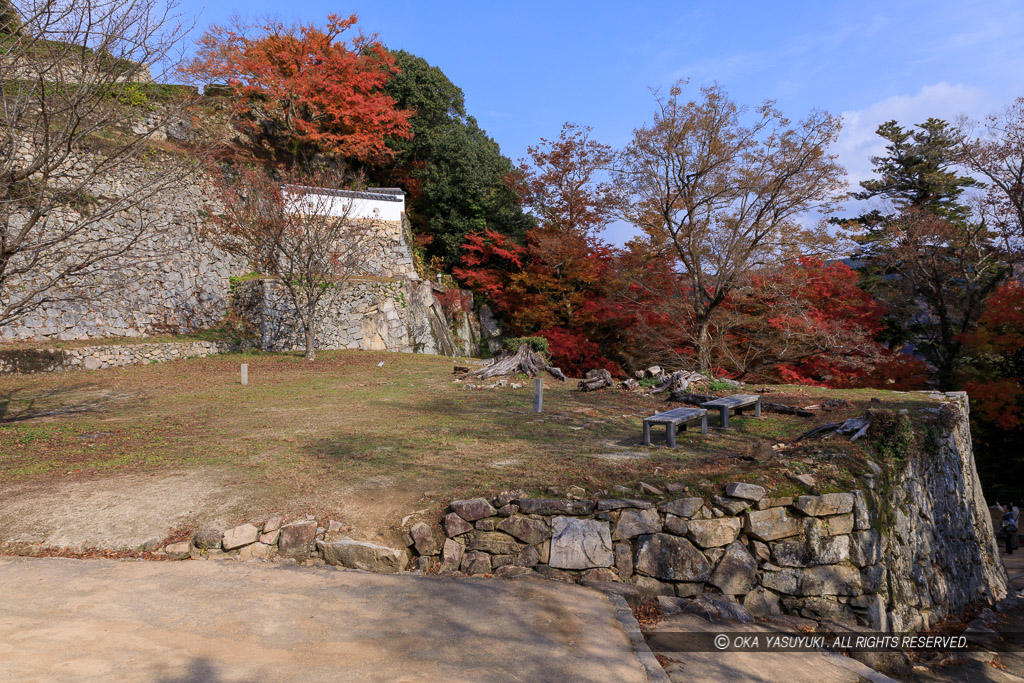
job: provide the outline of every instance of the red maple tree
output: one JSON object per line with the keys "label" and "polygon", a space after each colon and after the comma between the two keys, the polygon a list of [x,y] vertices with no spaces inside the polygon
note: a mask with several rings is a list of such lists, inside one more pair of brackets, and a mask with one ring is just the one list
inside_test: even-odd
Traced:
{"label": "red maple tree", "polygon": [[463,246],[462,267],[453,268],[453,274],[461,281],[487,298],[495,305],[498,312],[504,314],[510,311],[504,295],[512,274],[522,269],[524,249],[505,235],[489,229],[483,232],[469,234]]}
{"label": "red maple tree", "polygon": [[614,251],[600,240],[598,233],[610,222],[616,198],[612,187],[598,179],[601,168],[611,163],[612,149],[589,138],[590,129],[565,123],[558,138],[528,148],[530,156],[508,180],[524,204],[538,220],[538,226],[527,232],[524,246],[519,246],[492,232],[470,235],[463,249],[462,266],[453,270],[458,278],[487,297],[513,334],[546,337],[553,362],[566,372],[578,376],[590,369],[604,368],[621,375],[621,367],[602,350],[616,313],[607,296],[607,283],[614,275]]}
{"label": "red maple tree", "polygon": [[409,118],[413,112],[397,109],[395,101],[381,90],[396,68],[393,58],[375,37],[359,33],[349,40],[345,37],[358,21],[355,13],[346,18],[331,13],[324,28],[311,24],[287,26],[277,19],[251,25],[237,19],[231,26],[214,25],[201,37],[196,57],[183,70],[195,82],[227,84],[236,96],[232,113],[242,132],[275,151],[298,156],[305,150],[361,161],[376,162],[391,158],[395,153],[387,144],[387,138],[411,138]]}
{"label": "red maple tree", "polygon": [[[754,381],[782,382],[836,387],[877,386],[894,389],[918,388],[925,378],[925,363],[892,351],[877,341],[886,308],[858,286],[858,274],[842,263],[827,263],[815,258],[799,258],[780,267],[752,274],[723,301],[720,314],[712,331],[717,342],[710,351],[714,374]],[[652,363],[670,367],[694,367],[693,331],[697,324],[685,303],[688,281],[669,256],[653,258],[640,252],[622,260],[635,262],[627,269],[630,285],[621,292],[635,313],[629,331],[631,366]]]}
{"label": "red maple tree", "polygon": [[1003,431],[1012,431],[1024,426],[1024,284],[1012,281],[1001,286],[992,294],[974,332],[962,336],[973,358],[976,375],[966,383],[966,388],[976,406],[975,413],[983,420]]}

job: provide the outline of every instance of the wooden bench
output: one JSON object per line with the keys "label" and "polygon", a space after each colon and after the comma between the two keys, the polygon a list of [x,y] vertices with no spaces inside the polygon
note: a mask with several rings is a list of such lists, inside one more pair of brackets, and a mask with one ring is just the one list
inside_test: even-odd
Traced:
{"label": "wooden bench", "polygon": [[652,424],[662,424],[666,425],[668,447],[676,448],[676,430],[681,424],[684,431],[687,427],[687,423],[699,419],[701,420],[701,433],[706,434],[708,429],[707,420],[707,410],[702,408],[679,408],[647,417],[643,419],[643,441],[645,446],[651,445],[650,432]]}
{"label": "wooden bench", "polygon": [[704,409],[717,409],[720,413],[720,429],[729,429],[729,411],[734,409],[737,415],[741,414],[744,408],[753,405],[755,417],[761,417],[761,399],[760,395],[744,395],[740,394],[716,399],[700,404]]}

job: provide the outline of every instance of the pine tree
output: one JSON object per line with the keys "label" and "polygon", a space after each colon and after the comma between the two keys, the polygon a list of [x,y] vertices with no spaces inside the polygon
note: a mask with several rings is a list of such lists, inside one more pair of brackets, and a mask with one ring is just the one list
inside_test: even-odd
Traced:
{"label": "pine tree", "polygon": [[945,120],[930,118],[911,129],[906,129],[893,119],[879,126],[875,133],[888,141],[885,155],[872,157],[876,177],[859,183],[863,191],[850,193],[857,200],[884,199],[890,204],[891,212],[874,209],[850,221],[836,221],[864,231],[855,238],[863,247],[862,256],[871,256],[880,242],[884,242],[892,223],[900,214],[912,209],[928,212],[955,224],[962,225],[970,220],[970,209],[961,202],[964,190],[980,185],[975,179],[958,173],[956,169],[960,141],[954,128]]}

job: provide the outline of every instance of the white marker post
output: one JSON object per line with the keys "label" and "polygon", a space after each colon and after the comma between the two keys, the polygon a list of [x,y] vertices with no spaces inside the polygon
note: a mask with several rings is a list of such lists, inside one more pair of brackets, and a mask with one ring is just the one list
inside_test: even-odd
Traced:
{"label": "white marker post", "polygon": [[539,377],[534,380],[533,409],[533,413],[542,413],[543,397],[543,379]]}
{"label": "white marker post", "polygon": [[248,364],[244,362],[241,366],[241,383],[243,386],[248,384]]}

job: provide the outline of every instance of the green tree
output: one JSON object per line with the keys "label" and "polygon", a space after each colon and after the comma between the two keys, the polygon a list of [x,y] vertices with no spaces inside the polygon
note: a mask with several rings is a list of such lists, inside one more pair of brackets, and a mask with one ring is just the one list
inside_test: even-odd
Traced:
{"label": "green tree", "polygon": [[887,141],[886,155],[872,157],[876,178],[860,182],[861,191],[850,193],[857,200],[886,200],[887,210],[874,209],[847,223],[862,227],[863,233],[854,238],[863,246],[863,256],[871,253],[876,242],[885,242],[891,222],[901,213],[910,209],[923,210],[956,224],[962,224],[971,218],[971,210],[961,202],[964,190],[979,185],[975,179],[958,173],[955,166],[960,153],[958,131],[942,119],[930,118],[911,129],[904,128],[894,120],[882,123],[875,132]]}
{"label": "green tree", "polygon": [[466,235],[490,229],[521,241],[534,220],[523,211],[516,194],[506,181],[514,169],[511,161],[502,155],[499,147],[466,112],[463,92],[448,79],[440,69],[405,51],[391,51],[398,72],[383,89],[403,109],[414,110],[411,120],[413,136],[410,140],[393,139],[390,144],[397,152],[395,163],[371,171],[376,181],[397,183],[409,193],[409,216],[415,233],[433,238],[427,248],[429,254],[440,258],[446,267],[457,264]]}
{"label": "green tree", "polygon": [[943,120],[931,118],[909,130],[894,121],[885,122],[876,132],[888,142],[885,155],[872,158],[877,177],[860,183],[862,191],[850,195],[857,200],[882,200],[884,205],[851,220],[835,221],[860,232],[853,238],[861,244],[858,256],[863,259],[862,285],[889,307],[885,337],[894,347],[909,343],[934,366],[940,387],[947,391],[959,385],[958,371],[964,356],[963,335],[971,333],[985,306],[986,300],[1009,273],[1004,257],[985,222],[977,217],[965,201],[964,191],[982,185],[975,179],[957,172],[962,153],[961,138],[955,129]]}

